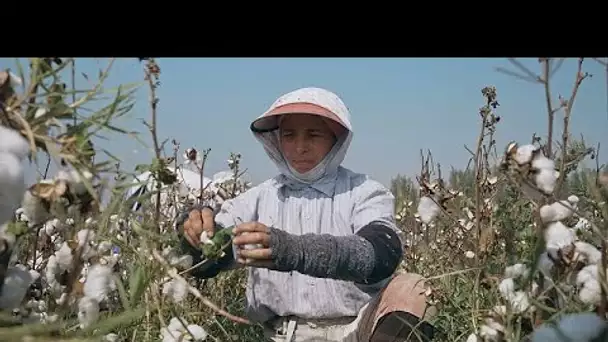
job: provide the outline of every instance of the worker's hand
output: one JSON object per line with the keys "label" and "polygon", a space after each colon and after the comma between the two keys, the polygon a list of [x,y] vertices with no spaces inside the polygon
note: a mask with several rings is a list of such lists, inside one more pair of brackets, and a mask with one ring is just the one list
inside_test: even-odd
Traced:
{"label": "worker's hand", "polygon": [[183,225],[184,229],[184,236],[189,243],[194,247],[198,247],[200,243],[200,236],[204,230],[210,239],[215,233],[215,224],[213,216],[213,211],[209,208],[203,208],[202,210],[198,209],[192,210],[189,214],[189,216]]}
{"label": "worker's hand", "polygon": [[248,266],[272,268],[270,242],[270,229],[265,225],[258,222],[248,222],[237,225],[232,232],[236,236],[233,238],[233,242],[237,247],[237,262],[244,265]]}

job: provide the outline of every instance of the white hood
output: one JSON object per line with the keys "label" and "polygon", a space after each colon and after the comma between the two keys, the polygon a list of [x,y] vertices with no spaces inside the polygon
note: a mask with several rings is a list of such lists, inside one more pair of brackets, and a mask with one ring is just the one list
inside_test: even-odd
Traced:
{"label": "white hood", "polygon": [[[312,87],[308,88],[302,88],[286,94],[277,99],[266,112],[252,122],[251,129],[255,136],[263,145],[266,152],[282,174],[293,181],[310,184],[334,179],[338,169],[345,157],[351,142],[353,134],[349,111],[341,99],[336,94],[324,89]],[[346,129],[344,134],[338,137],[334,146],[324,159],[316,167],[305,174],[300,174],[291,168],[283,157],[279,147],[278,124],[278,115],[301,114],[315,114],[337,122]],[[292,104],[306,104],[319,109],[303,112],[289,112],[281,111],[280,107]]]}

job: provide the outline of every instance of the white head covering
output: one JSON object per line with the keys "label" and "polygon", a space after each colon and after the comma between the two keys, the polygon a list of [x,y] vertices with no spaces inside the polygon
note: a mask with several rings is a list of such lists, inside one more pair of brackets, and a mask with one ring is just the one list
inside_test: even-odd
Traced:
{"label": "white head covering", "polygon": [[[340,98],[335,94],[327,90],[320,88],[309,87],[296,90],[281,96],[274,102],[266,112],[253,121],[250,127],[255,136],[263,145],[266,152],[284,176],[293,181],[308,184],[312,184],[334,180],[338,169],[345,157],[351,141],[353,134],[349,111]],[[290,166],[281,153],[278,129],[279,123],[278,116],[290,114],[314,114],[336,122],[345,128],[344,133],[337,137],[337,140],[333,147],[321,162],[313,169],[303,174],[298,172]]]}

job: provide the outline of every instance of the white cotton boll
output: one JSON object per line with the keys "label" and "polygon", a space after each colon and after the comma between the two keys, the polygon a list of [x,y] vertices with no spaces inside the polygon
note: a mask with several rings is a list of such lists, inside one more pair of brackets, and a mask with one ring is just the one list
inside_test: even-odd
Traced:
{"label": "white cotton boll", "polygon": [[80,327],[83,329],[87,327],[96,322],[99,317],[99,303],[95,299],[91,298],[85,296],[80,299],[78,303],[78,319],[80,323]]}
{"label": "white cotton boll", "polygon": [[570,195],[567,199],[567,201],[573,205],[575,205],[579,203],[579,198],[575,195]]}
{"label": "white cotton boll", "polygon": [[43,107],[38,107],[36,111],[34,117],[35,118],[39,118],[47,114],[48,112],[48,110],[47,109]]}
{"label": "white cotton boll", "polygon": [[60,249],[63,243],[67,241],[64,238],[58,234],[51,237],[51,241],[53,245],[55,250],[56,250]]}
{"label": "white cotton boll", "polygon": [[484,340],[489,341],[498,341],[500,336],[500,332],[486,325],[481,325],[479,330],[479,334]]}
{"label": "white cotton boll", "polygon": [[422,222],[428,224],[432,222],[439,214],[441,210],[439,206],[434,200],[427,196],[420,197],[420,199],[417,210],[418,213]]}
{"label": "white cotton boll", "polygon": [[565,200],[560,201],[551,204],[542,206],[539,211],[542,222],[546,223],[549,222],[561,221],[566,219],[570,217],[574,214],[574,209],[575,209],[571,203]]}
{"label": "white cotton boll", "polygon": [[545,169],[541,169],[534,177],[535,182],[537,187],[546,194],[552,194],[556,183],[557,177],[554,170]]}
{"label": "white cotton boll", "polygon": [[51,236],[55,234],[57,230],[56,224],[57,225],[59,220],[57,219],[52,219],[54,220],[50,220],[44,223],[43,228],[42,230],[41,228],[41,232],[44,232],[46,235]]}
{"label": "white cotton boll", "polygon": [[118,334],[113,333],[109,333],[103,337],[103,341],[106,342],[117,342],[119,341],[119,337]]}
{"label": "white cotton boll", "polygon": [[550,342],[567,341],[590,342],[601,336],[608,328],[608,324],[601,318],[597,315],[592,313],[579,313],[566,315],[557,322],[556,326],[550,323],[546,323],[536,329],[532,335],[531,342]]}
{"label": "white cotton boll", "polygon": [[208,233],[205,231],[203,231],[200,236],[199,239],[203,244],[209,244],[213,245],[215,243],[208,237]]}
{"label": "white cotton boll", "polygon": [[29,145],[26,139],[18,132],[5,126],[0,125],[0,153],[8,153],[13,155],[21,160],[26,158],[29,153]]}
{"label": "white cotton boll", "polygon": [[519,263],[511,266],[509,266],[505,268],[505,272],[504,274],[505,278],[511,278],[516,279],[520,277],[527,277],[529,270],[526,265]]}
{"label": "white cotton boll", "polygon": [[480,341],[476,334],[473,333],[469,335],[466,341],[467,342],[478,342]]}
{"label": "white cotton boll", "polygon": [[578,221],[573,228],[574,231],[586,231],[590,229],[591,227],[591,226],[590,222],[586,219],[581,217]]}
{"label": "white cotton boll", "polygon": [[475,222],[468,220],[462,219],[458,219],[458,221],[462,228],[463,228],[467,231],[469,231],[475,226]]}
{"label": "white cotton boll", "polygon": [[47,304],[42,300],[30,300],[26,303],[25,308],[33,310],[36,312],[43,312],[47,310]]}
{"label": "white cotton boll", "polygon": [[31,284],[33,283],[34,279],[25,266],[21,265],[9,266],[5,275],[4,283],[0,297],[0,309],[11,310],[19,307],[25,296]]}
{"label": "white cotton boll", "polygon": [[[27,216],[29,224],[32,226],[39,224],[51,219],[51,215],[49,211],[44,206],[41,199],[33,195],[31,191],[27,190],[29,191],[25,191],[21,205],[24,215]],[[44,181],[40,183],[49,183]]]}
{"label": "white cotton boll", "polygon": [[56,323],[59,319],[59,315],[57,314],[49,314],[47,313],[43,318],[42,324],[52,324]]}
{"label": "white cotton boll", "polygon": [[79,231],[78,231],[77,235],[78,245],[81,247],[90,242],[94,240],[96,236],[94,231],[93,231],[89,229],[83,229]]}
{"label": "white cotton boll", "polygon": [[24,209],[21,207],[15,211],[16,220],[19,221],[28,222],[29,220],[29,219],[26,214],[25,216]]}
{"label": "white cotton boll", "polygon": [[207,337],[208,335],[206,331],[200,326],[191,324],[187,326],[187,332],[189,332],[189,334],[193,341],[204,341]]}
{"label": "white cotton boll", "polygon": [[165,296],[169,297],[169,299],[175,303],[179,303],[183,301],[187,297],[188,293],[188,286],[187,282],[183,279],[173,279],[165,284],[164,283],[162,291]]}
{"label": "white cotton boll", "polygon": [[56,259],[61,271],[65,271],[71,268],[71,267],[73,260],[72,250],[66,242],[63,242],[60,249],[59,250],[55,252]]}
{"label": "white cotton boll", "polygon": [[183,334],[183,332],[179,330],[171,330],[167,328],[162,328],[161,330],[161,334],[162,342],[178,342],[186,340],[182,338]]}
{"label": "white cotton boll", "polygon": [[583,285],[586,283],[593,282],[593,281],[597,282],[599,277],[598,276],[598,265],[589,265],[584,267],[577,273],[576,278],[576,284],[579,285]]}
{"label": "white cotton boll", "polygon": [[88,297],[96,300],[100,302],[104,300],[112,289],[113,285],[112,273],[112,269],[105,265],[95,264],[89,269],[83,289],[84,294]]}
{"label": "white cotton boll", "polygon": [[25,191],[24,175],[23,170],[22,163],[15,155],[4,152],[0,152],[0,224],[11,220],[14,216],[15,211],[19,208]]}
{"label": "white cotton boll", "polygon": [[517,148],[517,152],[513,155],[513,159],[520,165],[526,164],[530,162],[532,160],[533,154],[537,149],[538,148],[533,145],[529,144],[527,145],[523,145]]}
{"label": "white cotton boll", "polygon": [[55,218],[45,222],[43,228],[44,232],[48,235],[51,236],[64,230],[67,226],[67,225],[56,218]]}
{"label": "white cotton boll", "polygon": [[[33,258],[27,261],[27,265],[29,268],[33,268],[34,267],[34,263],[37,268],[44,263],[45,259],[43,255],[40,255],[43,253],[37,253],[37,255],[35,261]],[[1,231],[1,227],[0,229]]]}
{"label": "white cotton boll", "polygon": [[515,292],[515,284],[513,279],[511,278],[504,278],[500,283],[498,288],[500,293],[505,300],[509,300],[509,298],[511,298]]}
{"label": "white cotton boll", "polygon": [[197,325],[192,324],[188,324],[186,320],[182,319],[183,324],[174,316],[170,321],[169,325],[161,329],[161,337],[163,342],[193,341],[204,341],[208,336],[207,332],[201,327]]}
{"label": "white cotton boll", "polygon": [[578,241],[574,243],[575,249],[575,255],[572,259],[585,262],[589,264],[599,264],[602,257],[602,253],[594,246],[588,243],[582,241]]}
{"label": "white cotton boll", "polygon": [[51,282],[55,280],[56,276],[60,273],[60,268],[59,264],[55,255],[51,255],[48,259],[45,270],[45,277],[47,281],[47,282]]}
{"label": "white cotton boll", "polygon": [[484,320],[484,324],[481,325],[479,331],[479,336],[488,341],[498,341],[501,334],[499,333],[504,332],[504,326],[491,318],[487,318]]}
{"label": "white cotton boll", "polygon": [[579,291],[578,296],[581,301],[586,304],[596,305],[601,302],[601,285],[597,282],[589,282],[584,285]]}
{"label": "white cotton boll", "polygon": [[554,172],[555,170],[555,162],[552,160],[548,158],[543,155],[537,155],[532,162],[532,168],[536,169],[537,170],[549,170]]}
{"label": "white cotton boll", "polygon": [[530,309],[532,309],[527,293],[523,291],[517,291],[509,298],[509,302],[514,313],[518,314],[525,312]]}
{"label": "white cotton boll", "polygon": [[[172,317],[170,320],[169,325],[166,327],[171,331],[181,331],[184,329],[184,325],[188,326],[188,322],[184,319],[181,316],[179,320],[177,317]],[[180,321],[181,318],[181,323]],[[183,321],[183,325],[182,323]]]}
{"label": "white cotton boll", "polygon": [[164,342],[178,342],[181,335],[181,332],[177,331],[171,331],[167,328],[161,328],[160,332],[161,334],[161,341]]}
{"label": "white cotton boll", "polygon": [[37,271],[33,269],[29,269],[29,271],[28,271],[31,277],[32,281],[33,282],[37,281],[40,278],[41,274]]}
{"label": "white cotton boll", "polygon": [[576,238],[575,234],[562,223],[560,222],[553,222],[548,225],[544,232],[544,237],[545,239],[547,252],[554,258],[558,258],[557,251],[574,243]]}
{"label": "white cotton boll", "polygon": [[583,303],[590,304],[596,304],[600,302],[601,298],[601,288],[599,282],[598,265],[588,265],[580,270],[576,275],[576,285],[580,288],[579,293],[579,298]]}

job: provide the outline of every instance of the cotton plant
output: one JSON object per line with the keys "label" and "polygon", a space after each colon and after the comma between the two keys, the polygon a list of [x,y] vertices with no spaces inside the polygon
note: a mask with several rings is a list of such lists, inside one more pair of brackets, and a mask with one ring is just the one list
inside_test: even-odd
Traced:
{"label": "cotton plant", "polygon": [[530,274],[530,268],[524,264],[520,263],[506,267],[503,277],[498,286],[498,290],[502,299],[507,305],[497,304],[491,309],[489,314],[484,318],[476,333],[473,333],[468,336],[467,341],[477,341],[494,342],[503,341],[505,333],[508,319],[514,315],[522,315],[528,313],[533,313],[535,309],[532,298],[534,298],[537,287],[535,283],[529,284],[526,288],[526,280]]}
{"label": "cotton plant", "polygon": [[[99,95],[100,86],[89,92],[76,92],[75,100],[63,93],[60,73],[52,73],[57,65],[46,65],[54,59],[30,59],[30,72],[46,73],[31,76],[31,80],[20,81],[13,73],[0,71],[0,237],[0,255],[8,254],[5,270],[0,298],[0,310],[11,313],[15,324],[59,324],[61,333],[70,334],[82,329],[97,333],[97,325],[104,316],[119,315],[141,307],[141,301],[155,301],[160,294],[179,307],[187,305],[186,300],[194,282],[187,272],[194,266],[191,256],[182,254],[168,228],[174,224],[175,216],[201,197],[194,188],[178,183],[161,196],[160,208],[164,215],[155,223],[162,227],[163,236],[146,235],[146,208],[140,212],[124,210],[121,200],[114,206],[100,203],[104,168],[103,163],[95,164],[95,153],[88,139],[90,132],[98,132],[97,126],[110,124],[113,112],[128,110],[128,96],[118,95],[114,102],[97,113],[88,113],[98,121],[90,123],[72,116],[76,110]],[[203,197],[213,206],[218,206],[252,186],[241,178],[239,155],[232,154],[228,165],[230,170],[217,173]],[[23,177],[27,156],[33,162],[41,155],[51,157],[52,171],[26,187]],[[209,334],[195,323],[182,328],[171,324],[166,341],[204,341]],[[158,248],[163,249],[163,255],[169,266],[179,272],[167,277],[151,254]],[[36,88],[28,83],[45,80],[45,87],[37,87],[39,94],[20,93],[15,87],[23,85],[24,92]],[[184,165],[201,163],[201,154],[187,151]],[[103,336],[103,340],[119,341],[118,331]],[[163,329],[161,319],[149,323]],[[119,188],[123,179],[118,174],[115,179]],[[77,325],[66,326],[72,319]],[[122,94],[130,92],[126,86]],[[48,89],[49,94],[40,94]],[[8,88],[5,79],[11,84]]]}
{"label": "cotton plant", "polygon": [[[242,174],[239,170],[239,161],[240,155],[232,153],[230,159],[231,170],[220,171],[208,177],[203,171],[209,150],[200,151],[193,147],[186,148],[182,154],[181,163],[179,162],[180,144],[173,138],[174,152],[173,164],[167,167],[167,171],[176,176],[172,184],[162,184],[160,192],[160,213],[163,218],[160,225],[162,232],[167,232],[170,228],[175,229],[174,221],[177,216],[195,204],[202,204],[216,208],[221,206],[225,201],[238,195],[251,187],[251,183],[242,180]],[[127,196],[134,196],[144,188],[152,192],[156,187],[156,182],[149,171],[135,176],[134,186]],[[152,196],[147,205],[153,208],[156,204],[156,196]],[[174,224],[166,224],[172,220]]]}
{"label": "cotton plant", "polygon": [[[416,230],[405,232],[404,240],[411,251],[408,256],[419,261],[420,254],[429,251],[436,252],[439,262],[471,264],[477,255],[477,249],[472,241],[475,236],[476,216],[474,200],[466,195],[452,184],[447,184],[441,177],[441,171],[438,165],[432,168],[437,170],[431,173],[430,157],[423,163],[422,172],[417,178],[419,185],[419,199],[413,215],[414,220],[419,223]],[[498,176],[487,174],[481,182],[483,189],[482,206],[479,214],[482,220],[494,214],[497,206],[494,202],[494,197],[498,180]],[[408,207],[404,205],[396,217],[400,223],[409,226],[406,222]],[[441,268],[436,265],[428,265],[427,268]],[[430,178],[435,174],[435,179]],[[453,258],[456,254],[459,258]]]}
{"label": "cotton plant", "polygon": [[[546,201],[538,209],[538,216],[541,225],[544,247],[533,268],[521,263],[507,266],[504,276],[497,287],[511,315],[531,314],[537,309],[534,303],[541,301],[551,288],[558,288],[556,305],[560,308],[567,304],[569,294],[573,295],[584,305],[591,307],[599,307],[606,298],[602,298],[601,284],[608,279],[600,279],[602,264],[602,253],[595,245],[580,239],[579,231],[591,229],[592,224],[585,218],[579,217],[576,224],[568,225],[571,219],[578,216],[580,199],[574,195],[570,195],[564,200]],[[542,197],[552,198],[559,175],[552,160],[544,156],[540,147],[533,145],[519,146],[513,142],[507,149],[507,162],[517,169],[522,178],[522,183],[527,185],[521,190],[534,201]],[[497,319],[488,318],[475,333],[469,335],[469,341],[503,341],[507,316],[503,316]],[[533,341],[552,340],[547,336],[555,336],[546,325],[533,334]],[[578,332],[577,341],[590,340],[583,334]],[[564,277],[555,278],[557,268]],[[571,322],[567,315],[561,322]],[[530,272],[538,272],[538,276]]]}
{"label": "cotton plant", "polygon": [[[53,217],[53,209],[68,208],[71,204],[63,197],[68,193],[72,196],[83,196],[86,192],[80,172],[60,170],[53,179],[38,183],[26,190],[20,207],[15,210],[12,227],[23,227],[29,230],[38,229],[38,238],[42,238],[40,242],[46,242],[47,249],[36,253],[34,258],[21,263],[9,265],[4,281],[3,291],[0,297],[0,309],[19,311],[22,324],[35,322],[50,323],[56,322],[58,318],[57,314],[47,311],[48,305],[40,299],[27,298],[33,284],[38,281],[43,286],[35,297],[40,298],[49,295],[54,298],[56,305],[78,305],[78,316],[83,328],[97,320],[100,303],[107,299],[108,293],[116,289],[112,279],[112,269],[118,260],[117,255],[110,253],[112,244],[108,241],[96,241],[96,221],[89,217],[83,224],[82,228],[69,237],[74,229],[75,219]],[[64,282],[64,274],[74,274],[76,281],[81,283],[80,298],[73,297],[74,286]],[[4,236],[15,233],[8,228],[3,230]],[[90,180],[90,174],[84,173],[84,178]],[[67,288],[72,288],[72,293],[66,293]],[[74,268],[79,263],[82,267]],[[18,251],[12,255],[17,257]]]}

